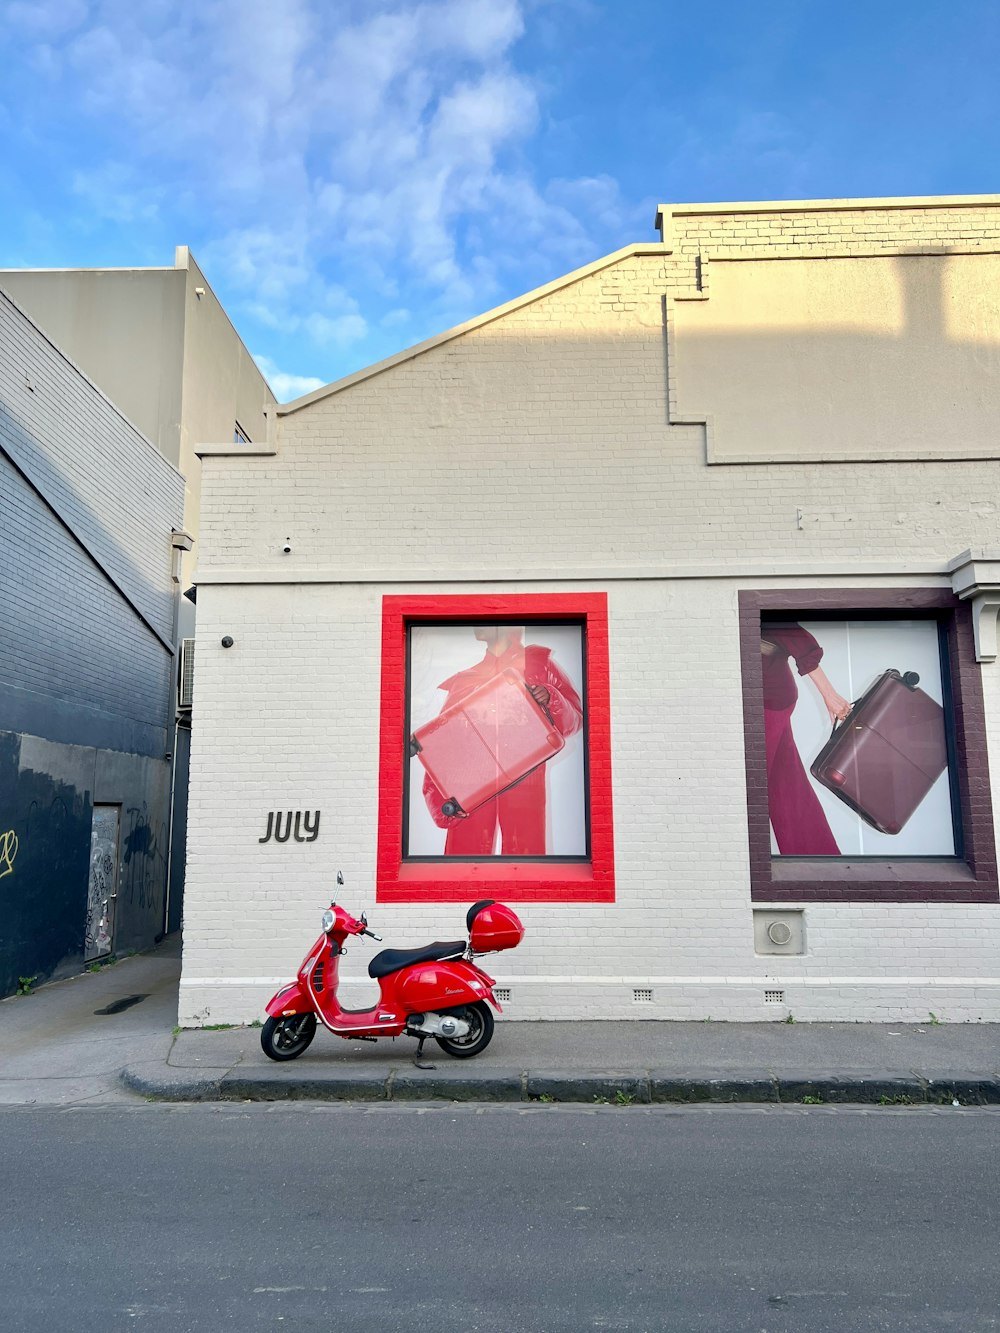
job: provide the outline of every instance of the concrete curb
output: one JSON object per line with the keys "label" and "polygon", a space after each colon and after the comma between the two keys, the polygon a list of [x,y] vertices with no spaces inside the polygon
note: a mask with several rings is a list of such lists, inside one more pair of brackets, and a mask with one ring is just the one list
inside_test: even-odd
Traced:
{"label": "concrete curb", "polygon": [[204,1071],[163,1068],[151,1073],[148,1066],[129,1066],[122,1070],[121,1081],[125,1088],[150,1100],[173,1102],[310,1100],[321,1101],[433,1101],[603,1104],[630,1105],[705,1103],[919,1105],[923,1104],[1000,1105],[1000,1076],[966,1077],[872,1073],[855,1075],[752,1071],[714,1078],[670,1071],[537,1071],[491,1070],[487,1073],[409,1069],[367,1074],[330,1071],[305,1077],[293,1077],[282,1067]]}
{"label": "concrete curb", "polygon": [[171,1102],[190,1102],[218,1100],[222,1077],[218,1071],[207,1071],[203,1073],[186,1070],[173,1070],[168,1067],[162,1067],[151,1073],[145,1065],[123,1067],[120,1074],[120,1080],[125,1089],[151,1100]]}

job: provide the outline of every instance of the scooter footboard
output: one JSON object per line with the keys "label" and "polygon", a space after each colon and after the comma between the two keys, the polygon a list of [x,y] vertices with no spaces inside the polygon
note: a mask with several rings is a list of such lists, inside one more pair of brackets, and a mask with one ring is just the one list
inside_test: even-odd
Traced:
{"label": "scooter footboard", "polygon": [[315,1006],[301,982],[296,981],[278,991],[267,1004],[266,1013],[271,1017],[278,1017],[315,1011]]}

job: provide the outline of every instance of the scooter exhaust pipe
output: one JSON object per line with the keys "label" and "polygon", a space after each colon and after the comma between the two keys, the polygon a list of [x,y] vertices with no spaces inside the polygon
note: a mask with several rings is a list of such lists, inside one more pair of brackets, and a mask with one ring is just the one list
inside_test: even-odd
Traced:
{"label": "scooter exhaust pipe", "polygon": [[423,1015],[410,1015],[407,1026],[407,1032],[413,1035],[424,1036],[442,1036],[448,1038],[460,1038],[469,1034],[470,1026],[466,1020],[447,1014],[428,1013]]}

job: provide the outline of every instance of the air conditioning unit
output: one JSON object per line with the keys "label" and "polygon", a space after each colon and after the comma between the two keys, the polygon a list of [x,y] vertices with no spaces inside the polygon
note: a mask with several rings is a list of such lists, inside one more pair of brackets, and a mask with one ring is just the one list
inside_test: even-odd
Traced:
{"label": "air conditioning unit", "polygon": [[178,705],[181,710],[192,709],[194,670],[194,654],[195,642],[194,638],[184,638],[181,642],[179,677],[178,686]]}

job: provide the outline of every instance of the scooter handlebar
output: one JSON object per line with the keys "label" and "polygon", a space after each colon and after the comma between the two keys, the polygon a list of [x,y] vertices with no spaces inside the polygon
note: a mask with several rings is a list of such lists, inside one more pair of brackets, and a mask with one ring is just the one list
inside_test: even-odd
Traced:
{"label": "scooter handlebar", "polygon": [[360,933],[362,935],[366,935],[379,942],[382,942],[382,937],[378,936],[371,931],[366,928],[363,928]]}

